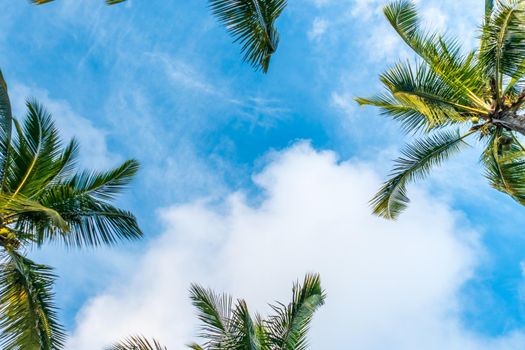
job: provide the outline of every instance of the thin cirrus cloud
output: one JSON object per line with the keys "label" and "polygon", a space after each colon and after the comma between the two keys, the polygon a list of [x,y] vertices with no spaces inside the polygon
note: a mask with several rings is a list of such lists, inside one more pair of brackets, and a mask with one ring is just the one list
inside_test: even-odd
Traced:
{"label": "thin cirrus cloud", "polygon": [[87,302],[77,317],[76,326],[67,349],[84,350],[98,349],[127,335],[139,333],[156,337],[172,349],[180,348],[195,338],[198,327],[186,293],[191,282],[196,282],[246,298],[252,308],[267,313],[266,301],[288,300],[291,281],[309,271],[320,272],[328,295],[327,303],[316,316],[311,333],[311,350],[346,348],[366,350],[473,349],[507,349],[525,347],[525,339],[521,333],[504,334],[499,338],[490,338],[471,332],[461,320],[460,290],[471,277],[483,253],[480,243],[480,234],[466,225],[459,215],[445,203],[437,201],[420,189],[413,192],[414,203],[398,223],[387,222],[371,216],[367,202],[379,183],[378,176],[369,164],[356,161],[339,162],[334,152],[314,150],[307,142],[301,142],[283,151],[268,154],[265,168],[253,177],[263,192],[258,205],[249,205],[243,191],[231,193],[222,204],[213,206],[201,200],[163,209],[158,213],[164,224],[164,232],[109,288]]}

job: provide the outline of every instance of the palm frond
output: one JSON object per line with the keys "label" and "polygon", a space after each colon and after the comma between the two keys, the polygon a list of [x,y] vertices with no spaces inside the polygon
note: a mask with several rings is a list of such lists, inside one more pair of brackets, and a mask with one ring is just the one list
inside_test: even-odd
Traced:
{"label": "palm frond", "polygon": [[397,159],[393,170],[391,174],[391,179],[385,183],[371,201],[374,213],[379,216],[389,219],[395,219],[406,207],[409,202],[406,192],[406,187],[407,183],[424,178],[428,174],[432,167],[437,166],[452,155],[459,152],[466,143],[462,140],[471,133],[464,135],[460,135],[458,131],[451,131],[446,130],[439,131],[429,136],[416,140],[414,144],[410,145],[403,150],[403,157]]}
{"label": "palm frond", "polygon": [[266,349],[265,338],[260,338],[260,335],[265,334],[260,332],[260,328],[253,320],[249,312],[247,304],[244,300],[239,300],[233,313],[233,322],[232,320],[234,331],[233,343],[235,349],[244,350],[262,350]]}
{"label": "palm frond", "polygon": [[31,349],[54,350],[63,348],[65,337],[65,331],[58,321],[57,310],[53,302],[54,293],[51,289],[56,278],[51,269],[47,266],[37,264],[13,251],[6,252],[0,265],[0,345],[2,349],[9,350]]}
{"label": "palm frond", "polygon": [[112,170],[104,172],[84,172],[73,177],[64,183],[80,193],[102,200],[113,200],[117,194],[126,188],[138,172],[140,165],[136,160],[126,160],[123,164]]}
{"label": "palm frond", "polygon": [[489,108],[483,98],[483,93],[487,88],[487,83],[484,77],[482,68],[474,59],[474,53],[465,54],[461,51],[459,41],[441,36],[433,33],[423,33],[420,27],[416,6],[409,0],[398,0],[386,6],[384,10],[385,15],[394,29],[413,51],[418,54],[439,77],[459,94],[470,100],[472,104],[488,112]]}
{"label": "palm frond", "polygon": [[7,86],[2,73],[0,70],[0,191],[3,191],[6,178],[6,173],[9,162],[10,154],[10,148],[12,132],[12,125],[13,121],[10,101],[9,99]]}
{"label": "palm frond", "polygon": [[510,133],[505,131],[499,130],[499,132],[492,135],[483,154],[482,159],[486,169],[486,176],[493,188],[507,194],[521,204],[525,206],[525,152],[516,139],[512,137]]}
{"label": "palm frond", "polygon": [[35,101],[29,101],[27,104],[28,114],[22,126],[15,120],[17,135],[12,144],[11,159],[6,188],[14,198],[19,194],[29,198],[43,188],[65,167],[70,166],[75,150],[75,143],[70,144],[64,151],[60,140],[58,131],[49,114],[42,106]]}
{"label": "palm frond", "polygon": [[302,350],[306,349],[308,344],[306,336],[314,313],[318,308],[324,304],[325,294],[321,287],[320,276],[316,274],[311,274],[306,276],[302,285],[296,283],[293,288],[293,293],[292,302],[288,305],[281,304],[273,305],[273,309],[277,314],[271,317],[268,323],[268,334],[270,341],[277,349],[290,350]]}
{"label": "palm frond", "polygon": [[200,337],[207,339],[206,348],[217,349],[231,343],[233,338],[232,329],[232,297],[226,294],[217,294],[211,290],[194,284],[190,288],[190,296],[192,303],[198,310],[198,318],[202,323]]}
{"label": "palm frond", "polygon": [[274,24],[286,6],[286,0],[209,0],[209,5],[212,12],[227,29],[233,37],[235,42],[240,42],[243,59],[255,68],[260,69],[267,73],[269,67],[271,56],[276,52],[279,41],[279,35]]}
{"label": "palm frond", "polygon": [[487,18],[483,28],[482,37],[482,45],[480,51],[480,59],[484,64],[484,66],[497,83],[496,96],[498,103],[501,103],[503,85],[505,76],[511,77],[512,81],[509,85],[511,88],[515,82],[522,78],[525,72],[525,35],[522,29],[525,24],[525,5],[522,1],[516,0],[511,0],[504,2],[499,2],[490,17]]}
{"label": "palm frond", "polygon": [[163,346],[156,340],[149,340],[142,336],[132,336],[120,342],[115,344],[106,350],[167,350],[167,348]]}
{"label": "palm frond", "polygon": [[68,246],[80,247],[89,246],[112,245],[123,240],[134,240],[142,237],[142,232],[137,223],[135,216],[130,212],[115,207],[86,195],[82,195],[66,186],[57,186],[47,192],[39,201],[44,206],[57,212],[68,225],[68,230],[64,231],[55,225],[47,218],[33,212],[20,214],[17,218],[16,226],[17,230],[31,233],[39,246],[48,242],[62,241]]}

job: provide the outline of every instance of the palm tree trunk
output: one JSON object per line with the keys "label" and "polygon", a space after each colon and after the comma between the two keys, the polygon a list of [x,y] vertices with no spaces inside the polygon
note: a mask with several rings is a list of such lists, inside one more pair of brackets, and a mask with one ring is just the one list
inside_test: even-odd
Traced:
{"label": "palm tree trunk", "polygon": [[525,136],[525,115],[519,115],[515,112],[511,110],[500,113],[492,118],[492,123],[497,126],[501,126],[511,130],[519,133]]}

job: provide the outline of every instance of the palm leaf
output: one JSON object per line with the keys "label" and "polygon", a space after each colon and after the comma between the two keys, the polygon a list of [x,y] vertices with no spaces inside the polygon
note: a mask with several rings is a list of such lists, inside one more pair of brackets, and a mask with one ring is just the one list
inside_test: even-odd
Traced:
{"label": "palm leaf", "polygon": [[13,251],[9,251],[4,254],[4,259],[0,266],[0,345],[2,349],[9,350],[34,349],[49,350],[62,349],[65,341],[65,330],[58,322],[57,311],[53,301],[54,294],[52,288],[55,278],[51,269],[47,266],[37,264]]}
{"label": "palm leaf", "polygon": [[116,195],[126,188],[138,172],[140,165],[136,160],[127,160],[121,165],[109,171],[103,172],[84,172],[73,177],[64,184],[78,191],[78,193],[90,195],[92,197],[103,200],[110,200],[114,199]]}
{"label": "palm leaf", "polygon": [[198,318],[202,323],[200,336],[208,341],[204,348],[211,349],[219,349],[231,343],[233,338],[232,327],[232,298],[226,294],[217,294],[211,290],[193,284],[190,288],[190,296],[192,303],[198,310]]}
{"label": "palm leaf", "polygon": [[491,137],[483,154],[482,159],[486,169],[486,176],[493,188],[509,195],[519,203],[525,206],[525,153],[515,138],[513,143],[507,146],[507,150],[502,149],[503,146],[500,141],[502,137],[510,137],[509,133],[500,130]]}
{"label": "palm leaf", "polygon": [[424,178],[430,172],[431,168],[440,164],[452,155],[458,153],[465,144],[464,140],[471,132],[461,136],[458,131],[440,131],[418,140],[413,144],[409,146],[402,152],[404,157],[397,159],[393,170],[391,174],[391,179],[385,183],[371,201],[373,208],[374,214],[389,219],[395,219],[406,207],[409,202],[406,192],[406,187],[407,183]]}
{"label": "palm leaf", "polygon": [[430,34],[421,32],[416,6],[409,0],[398,0],[386,6],[384,12],[391,25],[412,50],[420,56],[428,65],[446,84],[455,89],[457,94],[461,94],[477,107],[488,111],[489,109],[482,97],[488,85],[484,79],[482,67],[472,59],[476,56],[472,53],[466,55],[461,52],[459,41],[455,39],[449,39],[434,33]]}
{"label": "palm leaf", "polygon": [[244,300],[239,300],[233,313],[233,322],[234,334],[232,350],[262,350],[267,349],[266,338],[260,336],[265,334],[263,330],[261,333],[261,323],[254,322],[250,315],[247,304]]}
{"label": "palm leaf", "polygon": [[140,336],[132,336],[127,339],[112,346],[106,349],[109,350],[167,350],[167,348],[162,346],[157,340],[149,340],[144,337]]}
{"label": "palm leaf", "polygon": [[308,344],[306,336],[314,313],[318,308],[324,304],[325,295],[321,287],[320,279],[319,275],[307,275],[302,285],[298,284],[294,284],[292,301],[289,305],[277,304],[272,307],[277,314],[271,317],[268,323],[268,331],[270,342],[274,345],[276,349],[289,350],[302,350],[306,349]]}
{"label": "palm leaf", "polygon": [[501,104],[504,76],[510,76],[513,80],[509,86],[509,88],[523,76],[525,67],[524,65],[525,49],[525,35],[522,29],[525,24],[525,4],[521,1],[515,0],[511,0],[505,3],[500,2],[490,17],[488,17],[483,27],[482,44],[480,51],[480,58],[488,72],[493,77],[497,84],[497,89],[495,90],[497,102]]}
{"label": "palm leaf", "polygon": [[8,94],[7,86],[1,71],[0,72],[0,191],[3,191],[6,178],[6,173],[9,162],[12,130],[12,124],[13,120],[12,115],[11,106]]}
{"label": "palm leaf", "polygon": [[279,41],[279,35],[275,27],[275,22],[286,6],[286,0],[209,0],[209,4],[212,12],[227,29],[234,38],[234,41],[240,43],[244,61],[256,68],[267,72],[269,67],[271,56],[276,52]]}

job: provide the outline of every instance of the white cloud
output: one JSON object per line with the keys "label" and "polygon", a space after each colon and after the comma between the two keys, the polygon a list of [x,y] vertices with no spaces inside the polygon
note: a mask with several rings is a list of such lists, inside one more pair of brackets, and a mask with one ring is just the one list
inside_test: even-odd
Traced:
{"label": "white cloud", "polygon": [[118,163],[122,159],[117,155],[111,153],[108,149],[106,137],[107,137],[107,132],[97,127],[88,119],[76,113],[68,102],[50,97],[48,91],[40,88],[31,87],[21,84],[14,84],[10,89],[10,96],[13,106],[13,112],[16,117],[21,120],[25,117],[26,111],[25,103],[27,99],[34,98],[45,107],[47,111],[51,113],[55,122],[64,141],[68,141],[75,136],[80,144],[80,155],[81,165],[93,169],[105,169]]}
{"label": "white cloud", "polygon": [[328,28],[329,24],[330,23],[326,20],[321,18],[316,17],[313,22],[312,26],[307,35],[310,40],[317,40],[321,38]]}
{"label": "white cloud", "polygon": [[168,208],[159,212],[165,224],[165,233],[152,243],[143,257],[129,261],[128,273],[118,278],[107,291],[88,302],[78,316],[78,325],[67,348],[77,350],[98,349],[124,336],[138,332],[157,337],[172,349],[180,348],[195,337],[196,323],[186,292],[191,282],[197,282],[247,298],[253,309],[267,311],[266,302],[288,300],[291,282],[310,270],[320,272],[328,295],[327,303],[317,315],[311,333],[312,349],[354,348],[363,350],[404,349],[505,349],[525,347],[525,340],[518,332],[503,339],[483,339],[466,331],[461,324],[458,291],[471,276],[480,256],[477,233],[465,226],[464,220],[444,203],[435,201],[422,191],[411,191],[414,203],[398,222],[388,222],[371,216],[367,201],[377,188],[380,179],[369,165],[353,161],[340,163],[333,152],[316,152],[307,143],[300,143],[285,151],[267,156],[268,165],[253,180],[264,190],[258,206],[249,205],[243,192],[234,193],[218,208],[202,201]]}

